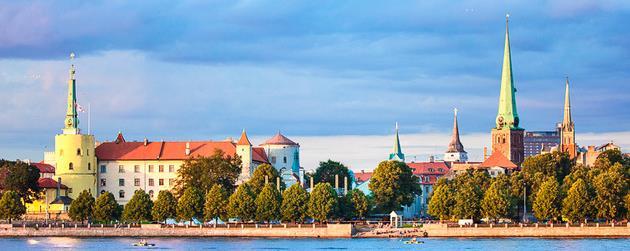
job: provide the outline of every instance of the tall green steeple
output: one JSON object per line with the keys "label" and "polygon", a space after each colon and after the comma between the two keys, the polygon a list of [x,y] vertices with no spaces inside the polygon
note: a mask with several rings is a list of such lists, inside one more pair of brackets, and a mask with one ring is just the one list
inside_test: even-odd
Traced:
{"label": "tall green steeple", "polygon": [[505,42],[501,84],[500,97],[497,117],[496,118],[496,129],[519,129],[519,117],[517,112],[515,91],[513,80],[511,58],[508,22],[509,24],[509,15],[506,15],[506,23]]}
{"label": "tall green steeple", "polygon": [[396,121],[395,134],[395,139],[392,153],[390,153],[389,158],[389,160],[396,160],[404,162],[405,158],[404,159],[404,155],[402,152],[399,137],[398,129],[398,124]]}
{"label": "tall green steeple", "polygon": [[[69,75],[68,86],[67,109],[65,121],[65,126],[63,130],[63,134],[79,134],[78,123],[79,125],[76,103],[76,82],[75,75],[76,69],[73,63],[70,68]],[[74,58],[76,54],[72,53],[70,55],[71,62]]]}

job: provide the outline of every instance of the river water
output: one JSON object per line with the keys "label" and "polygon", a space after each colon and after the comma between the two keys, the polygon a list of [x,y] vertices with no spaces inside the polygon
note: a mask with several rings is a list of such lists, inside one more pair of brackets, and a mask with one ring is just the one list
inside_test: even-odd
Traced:
{"label": "river water", "polygon": [[0,250],[145,250],[150,249],[161,250],[165,249],[176,250],[421,250],[551,250],[555,251],[562,250],[630,250],[630,239],[548,239],[526,238],[497,238],[493,239],[483,238],[423,238],[424,244],[409,245],[404,243],[399,239],[288,239],[266,238],[148,238],[149,243],[155,243],[156,247],[133,247],[132,243],[137,242],[139,238],[78,238],[42,237],[40,238],[0,238]]}

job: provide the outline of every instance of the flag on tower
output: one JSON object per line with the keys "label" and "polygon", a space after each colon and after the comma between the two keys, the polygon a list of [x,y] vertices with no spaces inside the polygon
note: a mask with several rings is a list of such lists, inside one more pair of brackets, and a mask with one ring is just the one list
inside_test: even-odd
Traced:
{"label": "flag on tower", "polygon": [[80,104],[76,103],[75,103],[77,111],[80,112],[85,112],[85,110]]}

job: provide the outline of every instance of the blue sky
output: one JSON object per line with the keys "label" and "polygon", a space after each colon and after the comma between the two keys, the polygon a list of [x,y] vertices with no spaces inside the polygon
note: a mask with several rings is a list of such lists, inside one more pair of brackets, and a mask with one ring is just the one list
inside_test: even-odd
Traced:
{"label": "blue sky", "polygon": [[[459,108],[461,130],[464,135],[488,133],[496,115],[503,47],[505,13],[509,11],[514,75],[522,127],[531,130],[549,130],[561,119],[565,75],[570,76],[574,114],[580,144],[580,132],[606,135],[601,141],[611,140],[611,132],[624,135],[630,125],[630,94],[628,90],[630,75],[630,3],[626,1],[562,0],[558,1],[418,1],[377,2],[373,1],[133,1],[62,1],[0,2],[0,121],[0,157],[41,159],[41,150],[52,147],[54,134],[59,132],[63,122],[69,51],[77,52],[78,103],[92,105],[92,130],[98,140],[111,140],[120,129],[131,139],[149,138],[170,140],[217,139],[238,135],[242,127],[263,139],[279,130],[291,137],[325,137],[334,145],[343,145],[335,135],[387,135],[392,133],[394,122],[399,121],[402,134],[447,134],[451,131],[453,107]],[[81,127],[86,128],[88,119],[83,115]],[[306,160],[309,146],[302,143]],[[434,145],[447,145],[448,140]],[[419,150],[418,155],[431,153]]]}

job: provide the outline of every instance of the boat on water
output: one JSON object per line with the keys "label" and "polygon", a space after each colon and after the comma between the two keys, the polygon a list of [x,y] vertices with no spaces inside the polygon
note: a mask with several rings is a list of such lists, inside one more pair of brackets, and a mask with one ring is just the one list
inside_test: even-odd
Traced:
{"label": "boat on water", "polygon": [[423,244],[424,242],[420,240],[415,239],[417,238],[413,238],[411,239],[402,243],[407,244]]}
{"label": "boat on water", "polygon": [[156,245],[153,243],[149,243],[145,240],[144,239],[142,240],[138,241],[140,242],[133,243],[133,246],[142,247],[152,247]]}

